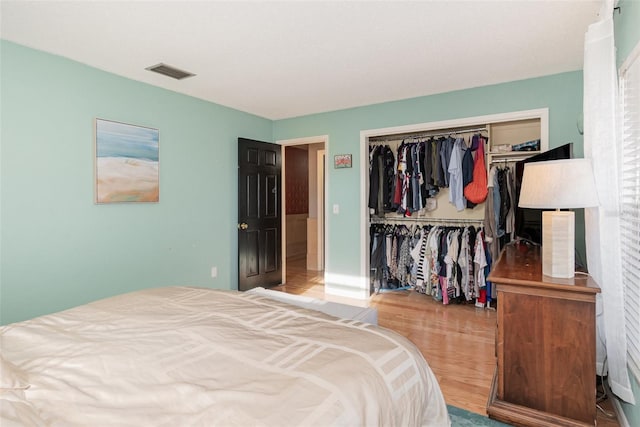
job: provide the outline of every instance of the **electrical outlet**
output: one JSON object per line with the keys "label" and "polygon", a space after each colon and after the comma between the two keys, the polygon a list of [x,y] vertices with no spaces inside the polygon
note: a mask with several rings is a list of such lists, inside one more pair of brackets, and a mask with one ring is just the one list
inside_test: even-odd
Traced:
{"label": "electrical outlet", "polygon": [[218,270],[215,266],[211,268],[211,276],[212,278],[216,278],[218,274]]}

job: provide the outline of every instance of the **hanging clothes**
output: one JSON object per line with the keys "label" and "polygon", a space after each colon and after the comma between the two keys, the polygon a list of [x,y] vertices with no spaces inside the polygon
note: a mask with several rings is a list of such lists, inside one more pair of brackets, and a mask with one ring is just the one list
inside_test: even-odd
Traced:
{"label": "hanging clothes", "polygon": [[408,227],[404,225],[372,224],[370,231],[371,241],[371,289],[377,292],[412,289],[432,297],[444,304],[470,302],[482,305],[486,304],[486,277],[489,272],[485,267],[489,264],[485,255],[482,229],[471,226],[461,227],[427,225]]}
{"label": "hanging clothes", "polygon": [[515,239],[515,213],[517,208],[515,198],[515,176],[514,165],[506,164],[502,166],[493,166],[490,168],[488,181],[488,194],[485,206],[485,218],[484,222],[488,245],[488,250],[492,259],[497,259],[500,252],[505,245]]}
{"label": "hanging clothes", "polygon": [[395,212],[408,217],[425,209],[429,211],[436,208],[435,198],[443,187],[450,187],[449,200],[459,212],[467,207],[471,209],[476,205],[465,196],[466,187],[474,184],[474,172],[478,163],[484,159],[473,159],[473,146],[482,146],[488,139],[479,135],[474,135],[469,148],[464,138],[443,137],[419,140],[415,139],[407,139],[402,141],[394,151],[387,145],[369,145],[369,194],[368,205],[371,215],[384,218],[385,213]]}
{"label": "hanging clothes", "polygon": [[442,138],[439,151],[441,163],[441,167],[444,187],[449,187],[450,176],[449,175],[449,165],[452,153],[454,143],[454,139],[450,137]]}
{"label": "hanging clothes", "polygon": [[[494,201],[494,191],[496,167],[492,166],[490,169],[488,180],[488,191],[487,198],[485,201],[485,207],[484,222],[485,238],[488,244],[489,251],[494,259],[497,259],[500,250],[499,239],[497,228],[497,223],[495,211],[496,211],[496,204]],[[498,208],[499,206],[499,202],[497,202]]]}
{"label": "hanging clothes", "polygon": [[375,227],[371,227],[370,232],[370,265],[371,291],[377,292],[381,288],[386,287],[386,281],[389,276],[389,269],[386,258],[386,254],[387,252],[384,228]]}
{"label": "hanging clothes", "polygon": [[395,180],[395,173],[394,169],[395,163],[395,156],[390,147],[386,146],[370,146],[369,155],[369,193],[368,204],[371,214],[378,216],[384,216],[384,212],[393,212],[393,199]]}
{"label": "hanging clothes", "polygon": [[[473,148],[473,144],[469,148],[463,143],[462,169],[463,184],[463,188],[465,187],[473,181],[474,165]],[[466,204],[466,208],[473,209],[477,204],[469,200],[465,196]],[[478,138],[475,134],[473,138]],[[464,196],[464,189],[463,194]]]}
{"label": "hanging clothes", "polygon": [[476,302],[476,306],[483,307],[487,303],[486,294],[486,285],[485,268],[488,264],[484,247],[483,231],[479,231],[476,241],[474,253],[475,274],[476,274],[474,286],[475,286],[475,292],[477,296]]}
{"label": "hanging clothes", "polygon": [[426,259],[426,252],[428,233],[429,229],[425,227],[420,230],[419,234],[418,241],[411,252],[411,256],[416,267],[416,276],[415,289],[425,289],[426,270],[428,270]]}
{"label": "hanging clothes", "polygon": [[515,215],[517,206],[516,195],[515,171],[515,167],[513,163],[508,165],[506,172],[506,178],[507,192],[510,202],[511,207],[507,213],[506,222],[506,227],[505,231],[510,235],[510,240],[515,239]]}
{"label": "hanging clothes", "polygon": [[473,177],[472,181],[464,187],[464,194],[467,199],[476,204],[483,202],[486,198],[487,194],[487,178],[484,154],[484,146],[488,139],[480,135],[478,135],[473,137],[472,147],[477,146],[476,158],[474,162]]}
{"label": "hanging clothes", "polygon": [[463,193],[463,178],[462,159],[464,155],[463,146],[464,140],[461,138],[456,139],[452,148],[448,170],[450,178],[449,179],[449,201],[455,206],[457,211],[463,211],[466,207],[466,199]]}

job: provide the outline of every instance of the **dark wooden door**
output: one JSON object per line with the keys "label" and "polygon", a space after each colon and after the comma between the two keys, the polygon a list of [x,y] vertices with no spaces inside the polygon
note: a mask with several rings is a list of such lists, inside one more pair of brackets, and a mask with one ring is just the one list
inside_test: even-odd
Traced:
{"label": "dark wooden door", "polygon": [[239,290],[245,291],[258,286],[267,287],[276,286],[282,282],[281,242],[281,149],[280,145],[241,138],[239,138],[238,163],[238,240]]}

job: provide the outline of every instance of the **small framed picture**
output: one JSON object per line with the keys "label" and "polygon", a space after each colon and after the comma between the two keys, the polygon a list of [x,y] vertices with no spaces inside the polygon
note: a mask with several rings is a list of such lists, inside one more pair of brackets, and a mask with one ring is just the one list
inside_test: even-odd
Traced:
{"label": "small framed picture", "polygon": [[352,155],[350,154],[342,154],[338,155],[334,155],[334,168],[338,169],[339,168],[351,168],[352,166]]}

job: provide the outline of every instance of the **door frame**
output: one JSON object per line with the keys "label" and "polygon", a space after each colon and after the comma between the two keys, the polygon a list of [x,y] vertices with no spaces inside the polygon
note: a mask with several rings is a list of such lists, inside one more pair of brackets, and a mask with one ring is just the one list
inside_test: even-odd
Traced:
{"label": "door frame", "polygon": [[[281,240],[283,242],[281,251],[282,255],[282,284],[286,284],[286,273],[287,269],[286,262],[286,227],[286,198],[285,193],[286,177],[285,152],[284,147],[290,146],[316,144],[320,143],[324,144],[324,148],[325,156],[329,151],[329,139],[328,135],[321,135],[319,136],[306,137],[283,140],[277,140],[275,143],[282,146],[282,154],[281,159],[282,163],[281,176],[281,183],[283,191],[283,196],[281,197],[282,221],[281,231],[282,235]],[[324,233],[322,233],[322,239],[318,239],[318,248],[322,253],[324,264],[324,275],[326,278],[326,254],[328,231],[328,225],[325,219],[324,224]],[[323,172],[324,174],[324,196],[322,214],[323,219],[327,217],[328,184],[327,186],[328,174],[328,162],[325,161]]]}
{"label": "door frame", "polygon": [[316,200],[317,206],[322,206],[323,208],[318,210],[317,224],[319,229],[323,230],[322,239],[318,239],[317,246],[318,251],[317,252],[319,258],[316,262],[324,272],[326,259],[324,253],[325,243],[324,231],[326,228],[326,222],[325,215],[326,201],[325,197],[326,193],[326,151],[326,145],[322,150],[318,150],[316,160],[317,173],[316,192]]}

